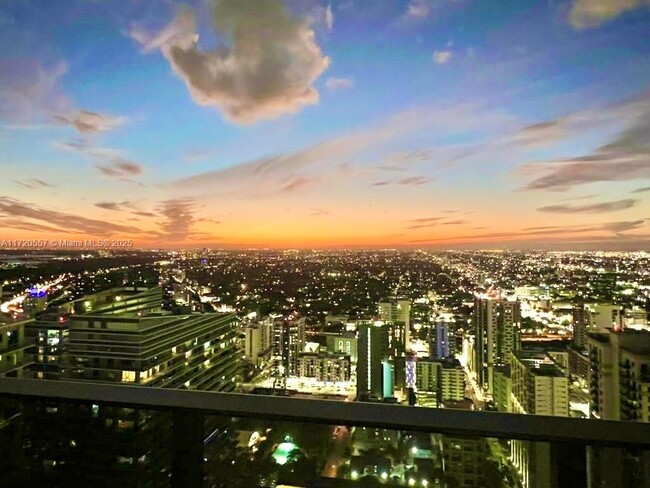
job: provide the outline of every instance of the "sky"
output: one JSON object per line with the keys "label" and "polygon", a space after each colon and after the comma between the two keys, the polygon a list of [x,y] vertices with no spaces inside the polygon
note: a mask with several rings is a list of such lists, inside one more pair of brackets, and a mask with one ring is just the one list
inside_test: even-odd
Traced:
{"label": "sky", "polygon": [[131,242],[142,248],[502,248],[650,250],[650,4],[649,0],[331,0],[122,0],[65,1],[0,0],[0,241],[110,240]]}

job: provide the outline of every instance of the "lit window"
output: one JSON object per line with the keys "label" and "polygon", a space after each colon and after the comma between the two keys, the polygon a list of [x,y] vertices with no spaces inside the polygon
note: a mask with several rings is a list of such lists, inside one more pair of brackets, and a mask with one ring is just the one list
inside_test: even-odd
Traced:
{"label": "lit window", "polygon": [[122,371],[122,382],[134,382],[136,378],[136,372],[134,371]]}

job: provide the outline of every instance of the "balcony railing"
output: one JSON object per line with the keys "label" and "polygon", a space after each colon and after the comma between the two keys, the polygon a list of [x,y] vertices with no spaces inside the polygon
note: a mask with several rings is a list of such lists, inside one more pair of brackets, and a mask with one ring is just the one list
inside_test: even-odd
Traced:
{"label": "balcony railing", "polygon": [[275,486],[284,483],[296,486],[416,486],[420,487],[485,486],[518,486],[517,478],[526,478],[531,486],[544,477],[555,487],[594,486],[642,486],[649,481],[650,424],[414,407],[395,405],[168,389],[83,382],[1,378],[0,383],[0,406],[5,412],[0,427],[0,461],[3,474],[1,486],[87,486],[169,486],[180,487],[223,486],[234,487]]}

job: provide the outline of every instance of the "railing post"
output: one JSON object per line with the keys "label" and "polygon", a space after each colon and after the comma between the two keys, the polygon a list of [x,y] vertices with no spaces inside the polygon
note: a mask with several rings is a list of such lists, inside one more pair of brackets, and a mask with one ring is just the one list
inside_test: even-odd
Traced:
{"label": "railing post", "polygon": [[551,472],[555,482],[552,486],[559,488],[587,487],[587,446],[578,444],[556,442],[550,444]]}
{"label": "railing post", "polygon": [[172,457],[172,488],[201,488],[203,483],[204,448],[203,444],[204,432],[204,415],[200,413],[174,410],[173,414]]}

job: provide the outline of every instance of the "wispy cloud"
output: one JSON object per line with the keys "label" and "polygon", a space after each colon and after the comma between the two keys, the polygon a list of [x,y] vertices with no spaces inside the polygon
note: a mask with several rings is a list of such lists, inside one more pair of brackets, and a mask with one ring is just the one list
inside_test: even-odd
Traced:
{"label": "wispy cloud", "polygon": [[195,213],[197,209],[194,200],[190,199],[170,199],[160,203],[157,210],[164,219],[160,224],[163,231],[163,240],[171,242],[183,242],[190,236],[192,227],[196,221]]}
{"label": "wispy cloud", "polygon": [[632,193],[641,193],[650,192],[650,187],[642,187],[637,189],[636,189],[631,192]]}
{"label": "wispy cloud", "polygon": [[[95,203],[95,206],[102,209],[116,211],[130,210],[134,208],[134,204],[130,201],[114,202],[99,202]],[[150,214],[153,215],[155,214]]]}
{"label": "wispy cloud", "polygon": [[122,177],[137,176],[143,173],[143,167],[138,164],[128,160],[119,157],[117,158],[113,158],[107,163],[101,164],[97,164],[96,167],[103,175],[111,177]]}
{"label": "wispy cloud", "polygon": [[445,64],[451,61],[453,54],[451,50],[441,50],[439,51],[434,51],[432,58],[434,63],[439,64]]}
{"label": "wispy cloud", "polygon": [[607,232],[619,236],[626,232],[640,228],[645,224],[645,220],[636,220],[632,221],[624,221],[612,222],[599,225],[567,226],[553,226],[531,227],[516,231],[500,232],[477,234],[472,234],[441,238],[437,237],[426,239],[419,239],[408,241],[411,243],[429,243],[455,241],[485,241],[489,239],[496,239],[497,241],[505,239],[510,239],[516,241],[523,241],[529,238],[537,236],[562,236],[566,237],[576,234]]}
{"label": "wispy cloud", "polygon": [[569,13],[568,20],[573,27],[579,30],[596,27],[619,16],[624,13],[638,8],[650,6],[649,0],[574,0],[572,7]]}
{"label": "wispy cloud", "polygon": [[603,181],[623,181],[650,178],[650,94],[647,93],[640,97],[611,108],[611,113],[607,117],[618,116],[627,122],[627,127],[610,142],[600,147],[592,154],[540,163],[524,165],[520,170],[524,172],[542,173],[527,184],[524,190],[547,190],[562,191],[577,185]]}
{"label": "wispy cloud", "polygon": [[410,0],[406,8],[405,17],[408,19],[422,19],[428,17],[432,10],[432,4],[431,0]]}
{"label": "wispy cloud", "polygon": [[[343,134],[290,153],[265,157],[240,163],[229,167],[206,172],[172,182],[169,187],[179,192],[185,192],[189,190],[209,192],[213,195],[215,190],[221,189],[232,194],[259,194],[262,188],[264,193],[274,195],[281,191],[287,184],[286,178],[300,176],[311,180],[318,178],[321,182],[344,178],[348,180],[359,172],[368,177],[374,174],[372,170],[360,169],[344,163],[363,151],[380,147],[399,136],[427,125],[448,113],[444,110],[438,111],[423,108],[422,110],[409,110],[388,118],[380,123],[360,130],[346,132]],[[416,184],[424,177],[418,177],[418,180],[407,180],[404,184]]]}
{"label": "wispy cloud", "polygon": [[55,142],[54,146],[60,149],[80,153],[88,157],[95,162],[95,167],[99,172],[105,176],[119,178],[137,184],[142,183],[132,181],[128,178],[141,175],[144,171],[144,167],[141,165],[128,159],[125,155],[123,151],[117,149],[94,146],[83,140],[79,141]]}
{"label": "wispy cloud", "polygon": [[216,151],[212,149],[190,149],[183,152],[182,156],[183,160],[189,163],[198,161],[206,159],[211,157],[215,155]]}
{"label": "wispy cloud", "polygon": [[409,177],[398,180],[397,183],[401,185],[407,185],[412,186],[421,185],[426,183],[430,181],[430,178],[423,176],[412,176],[414,177]]}
{"label": "wispy cloud", "polygon": [[325,23],[328,29],[331,31],[334,25],[334,17],[332,9],[332,5],[333,4],[329,3],[325,11]]}
{"label": "wispy cloud", "polygon": [[326,82],[326,87],[331,91],[335,91],[347,89],[351,88],[354,84],[354,80],[351,78],[345,78],[329,77]]}
{"label": "wispy cloud", "polygon": [[23,59],[16,57],[0,58],[0,107],[0,118],[9,123],[10,126],[19,127],[23,129],[37,127],[44,122],[48,122],[52,114],[69,110],[72,102],[63,94],[61,87],[61,80],[68,70],[68,63],[60,62],[50,66],[44,66],[36,61]]}
{"label": "wispy cloud", "polygon": [[[97,236],[120,234],[135,235],[139,236],[143,234],[142,230],[138,228],[85,217],[44,208],[37,205],[6,197],[0,197],[0,217],[8,217],[10,220],[4,220],[4,225],[16,228],[25,229],[25,225],[31,225],[35,230],[39,226],[44,230],[54,231],[64,233],[76,233]],[[20,219],[20,227],[16,225],[15,218]]]}
{"label": "wispy cloud", "polygon": [[41,179],[35,178],[30,178],[30,179],[19,181],[21,180],[12,180],[17,184],[25,188],[29,189],[33,189],[52,188],[53,185]]}
{"label": "wispy cloud", "polygon": [[93,134],[112,130],[122,125],[127,121],[126,117],[116,116],[83,110],[80,110],[69,116],[57,115],[53,118],[60,123],[71,125],[78,131],[83,134]]}
{"label": "wispy cloud", "polygon": [[183,79],[197,104],[219,107],[226,118],[234,122],[246,124],[296,112],[306,105],[318,103],[319,95],[313,84],[328,67],[331,61],[322,52],[315,40],[315,34],[308,21],[295,17],[287,11],[280,0],[214,0],[214,28],[217,34],[227,40],[227,45],[211,52],[200,51],[194,13],[187,8],[181,9],[169,25],[156,34],[150,34],[137,27],[132,29],[131,36],[142,45],[146,53],[159,48],[176,74]]}
{"label": "wispy cloud", "polygon": [[566,214],[577,213],[604,213],[624,210],[635,206],[638,202],[638,200],[630,199],[624,199],[622,200],[614,201],[581,205],[566,205],[566,204],[546,206],[536,209],[539,211],[549,213],[562,213]]}

